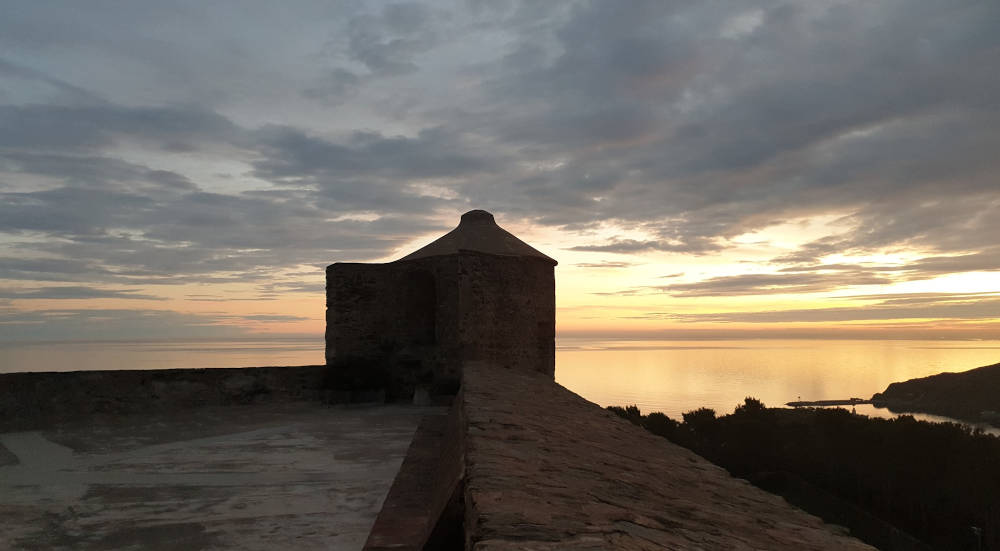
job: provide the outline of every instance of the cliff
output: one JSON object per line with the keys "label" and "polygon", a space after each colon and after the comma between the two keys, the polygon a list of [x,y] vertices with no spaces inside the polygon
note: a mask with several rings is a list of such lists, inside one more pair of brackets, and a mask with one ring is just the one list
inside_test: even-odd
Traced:
{"label": "cliff", "polygon": [[947,416],[975,422],[987,421],[997,425],[1000,418],[996,415],[1000,410],[1000,363],[956,373],[946,373],[894,383],[888,386],[884,392],[873,395],[872,402],[877,407],[885,407],[896,412],[920,412]]}

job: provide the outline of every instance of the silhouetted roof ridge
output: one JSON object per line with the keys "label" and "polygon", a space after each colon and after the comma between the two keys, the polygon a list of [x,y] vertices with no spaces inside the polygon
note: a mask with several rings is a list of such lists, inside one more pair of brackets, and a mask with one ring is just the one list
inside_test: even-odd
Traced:
{"label": "silhouetted roof ridge", "polygon": [[429,244],[398,260],[411,260],[429,257],[457,254],[463,251],[471,251],[497,255],[541,258],[555,265],[556,261],[532,247],[497,225],[493,215],[488,211],[476,209],[463,213],[459,224],[456,228]]}

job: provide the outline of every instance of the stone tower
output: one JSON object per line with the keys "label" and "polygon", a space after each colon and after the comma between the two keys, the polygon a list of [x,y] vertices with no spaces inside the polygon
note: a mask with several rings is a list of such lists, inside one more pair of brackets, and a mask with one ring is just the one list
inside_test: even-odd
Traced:
{"label": "stone tower", "polygon": [[498,226],[489,212],[477,209],[464,214],[456,228],[435,241],[398,260],[383,264],[336,263],[326,267],[327,303],[326,360],[336,387],[342,390],[385,389],[388,399],[405,400],[412,396],[415,388],[422,387],[437,395],[455,392],[461,379],[461,367],[466,361],[482,360],[499,367],[537,371],[553,376],[555,315],[554,272],[556,262]]}

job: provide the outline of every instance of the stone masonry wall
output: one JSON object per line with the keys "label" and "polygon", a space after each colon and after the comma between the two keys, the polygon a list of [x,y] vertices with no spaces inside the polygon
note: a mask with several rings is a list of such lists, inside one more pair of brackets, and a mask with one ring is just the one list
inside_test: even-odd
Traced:
{"label": "stone masonry wall", "polygon": [[176,411],[192,407],[320,400],[324,366],[285,367],[97,371],[25,373],[0,374],[0,432],[36,429],[71,420],[102,414],[117,415],[151,411]]}
{"label": "stone masonry wall", "polygon": [[412,395],[416,385],[457,387],[457,374],[449,384],[448,355],[454,352],[441,344],[456,341],[454,317],[455,302],[454,277],[448,278],[448,270],[441,270],[440,264],[423,260],[382,264],[333,264],[327,270],[327,299],[326,358],[340,386],[347,389],[368,388],[385,388],[389,399],[406,399]]}
{"label": "stone masonry wall", "polygon": [[505,257],[485,254],[467,253],[459,256],[460,267],[459,292],[460,316],[460,338],[463,348],[462,361],[487,361],[493,365],[541,372],[553,378],[555,361],[555,285],[552,265],[542,259]]}
{"label": "stone masonry wall", "polygon": [[415,348],[434,344],[436,339],[435,316],[436,291],[433,273],[418,266],[394,264],[333,264],[327,270],[327,307],[326,352],[328,361],[335,356],[373,357],[389,349]]}
{"label": "stone masonry wall", "polygon": [[500,365],[535,370],[553,377],[555,316],[553,265],[541,259],[464,252],[457,254],[378,264],[334,264],[327,268],[327,312],[326,347],[327,365],[332,367],[339,388],[385,388],[389,399],[408,399],[419,385],[429,386],[433,393],[455,393],[464,361],[481,360]]}

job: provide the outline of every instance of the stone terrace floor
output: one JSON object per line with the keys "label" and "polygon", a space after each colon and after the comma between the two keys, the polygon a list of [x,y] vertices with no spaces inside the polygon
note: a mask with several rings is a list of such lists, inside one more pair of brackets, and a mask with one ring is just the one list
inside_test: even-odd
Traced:
{"label": "stone terrace floor", "polygon": [[300,402],[296,404],[209,407],[170,414],[143,414],[117,418],[94,416],[46,432],[0,433],[0,549],[146,549],[150,550],[245,549],[361,549],[423,414],[444,414],[444,409],[407,406],[330,407]]}

